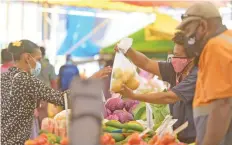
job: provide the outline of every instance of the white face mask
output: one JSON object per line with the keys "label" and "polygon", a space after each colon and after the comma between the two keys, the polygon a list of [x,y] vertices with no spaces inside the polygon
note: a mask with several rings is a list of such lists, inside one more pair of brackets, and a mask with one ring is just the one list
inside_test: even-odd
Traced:
{"label": "white face mask", "polygon": [[29,62],[28,64],[30,68],[30,71],[31,75],[36,76],[38,76],[40,74],[41,70],[41,63],[37,61],[31,56],[36,64],[35,68],[32,68],[30,64]]}

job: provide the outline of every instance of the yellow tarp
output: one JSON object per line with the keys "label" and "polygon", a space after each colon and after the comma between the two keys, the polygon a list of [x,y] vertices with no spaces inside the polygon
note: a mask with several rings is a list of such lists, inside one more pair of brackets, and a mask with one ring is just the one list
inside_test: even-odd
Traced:
{"label": "yellow tarp", "polygon": [[154,9],[151,7],[147,7],[137,6],[129,4],[128,4],[121,2],[113,2],[110,0],[66,0],[68,1],[62,0],[25,0],[25,2],[45,3],[43,2],[45,2],[52,5],[64,5],[68,6],[83,7],[97,8],[102,9],[111,10],[115,10],[129,12],[141,12],[150,13],[154,12]]}
{"label": "yellow tarp", "polygon": [[161,14],[156,12],[156,19],[154,23],[149,25],[150,26],[145,27],[145,40],[149,41],[160,40],[171,40],[173,36],[174,32],[175,34],[176,28],[177,26],[180,22],[174,19],[170,16],[165,14]]}

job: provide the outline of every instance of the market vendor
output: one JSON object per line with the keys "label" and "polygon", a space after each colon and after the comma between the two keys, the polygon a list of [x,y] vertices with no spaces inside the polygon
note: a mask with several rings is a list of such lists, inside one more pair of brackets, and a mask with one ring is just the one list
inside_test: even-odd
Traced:
{"label": "market vendor", "polygon": [[192,50],[198,58],[199,55],[199,70],[196,87],[196,90],[193,103],[194,118],[197,134],[196,140],[198,145],[232,145],[232,30],[228,30],[222,23],[222,18],[219,11],[216,6],[209,2],[200,2],[190,6],[182,17],[182,21],[178,28],[184,31],[189,41],[188,48]]}
{"label": "market vendor", "polygon": [[[193,119],[192,104],[195,88],[197,76],[197,67],[195,67],[195,60],[186,50],[184,46],[185,42],[185,37],[183,32],[177,32],[172,40],[175,42],[174,53],[174,57],[172,57],[171,62],[159,62],[148,58],[141,53],[129,47],[132,47],[130,46],[123,48],[116,47],[117,50],[124,52],[127,57],[136,65],[144,70],[160,77],[164,81],[168,82],[171,86],[171,90],[167,92],[163,92],[146,94],[134,94],[132,90],[131,90],[125,86],[121,93],[125,96],[129,98],[146,102],[157,104],[170,104],[170,111],[172,116],[176,119],[178,119],[177,123],[175,123],[174,128],[175,129],[187,121],[189,122],[188,128],[178,134],[178,138],[181,142],[190,143],[195,141],[196,134]],[[125,39],[121,41],[127,41]]]}
{"label": "market vendor", "polygon": [[[8,51],[12,54],[15,62],[16,67],[9,68],[8,72],[1,74],[1,131],[1,145],[23,145],[25,141],[29,139],[31,131],[34,110],[36,107],[36,102],[40,100],[44,100],[57,105],[64,105],[64,92],[57,91],[49,87],[35,77],[40,73],[41,67],[40,61],[42,56],[39,47],[34,43],[28,40],[23,40],[19,41],[10,43],[8,47]],[[92,78],[100,78],[110,73],[112,68],[104,68],[98,72],[93,75]]]}

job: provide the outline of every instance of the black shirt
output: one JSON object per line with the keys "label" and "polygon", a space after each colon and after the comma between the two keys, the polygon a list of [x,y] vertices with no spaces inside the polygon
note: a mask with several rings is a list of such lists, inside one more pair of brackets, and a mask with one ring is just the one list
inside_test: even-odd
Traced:
{"label": "black shirt", "polygon": [[36,102],[40,100],[44,100],[57,105],[64,105],[64,93],[54,90],[46,85],[38,79],[32,76],[25,72],[21,71],[17,67],[10,68],[8,72],[1,74],[1,145],[23,145],[25,141],[29,139],[31,132],[32,123],[34,110],[36,107]]}
{"label": "black shirt", "polygon": [[193,68],[187,77],[183,79],[180,83],[176,85],[176,74],[173,67],[171,63],[165,62],[159,62],[159,68],[163,81],[170,83],[171,87],[171,91],[175,93],[181,100],[173,104],[170,104],[170,111],[172,116],[176,119],[178,119],[177,123],[174,124],[174,129],[175,129],[187,121],[188,121],[189,124],[187,128],[178,134],[178,139],[183,142],[188,143],[194,142],[195,141],[196,133],[193,118],[193,111],[192,104],[194,96],[196,84],[198,67]]}

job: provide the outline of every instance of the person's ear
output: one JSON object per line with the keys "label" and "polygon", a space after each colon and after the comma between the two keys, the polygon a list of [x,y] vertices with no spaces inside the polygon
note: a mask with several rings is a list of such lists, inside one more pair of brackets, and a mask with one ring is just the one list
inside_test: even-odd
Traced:
{"label": "person's ear", "polygon": [[21,59],[25,61],[27,64],[30,60],[30,55],[28,53],[24,53],[21,57]]}
{"label": "person's ear", "polygon": [[199,30],[201,34],[206,34],[208,29],[208,25],[206,20],[201,20],[200,23],[200,30]]}

